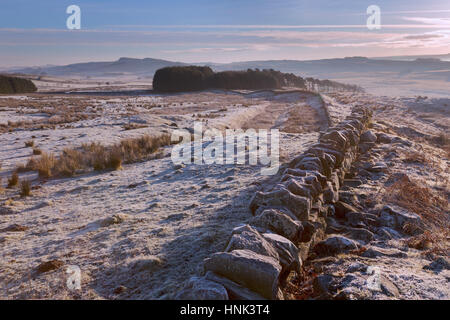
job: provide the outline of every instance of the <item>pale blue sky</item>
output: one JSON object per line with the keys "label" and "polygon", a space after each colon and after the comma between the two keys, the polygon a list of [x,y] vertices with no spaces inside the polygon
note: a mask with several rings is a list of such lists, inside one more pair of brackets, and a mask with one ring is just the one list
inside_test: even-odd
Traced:
{"label": "pale blue sky", "polygon": [[[378,56],[450,53],[450,2],[446,0],[369,0],[334,1],[316,0],[193,0],[145,1],[129,0],[125,1],[111,0],[2,0],[0,15],[0,67],[71,63],[86,61],[114,60],[122,56],[143,58],[150,57],[189,62],[211,61],[216,62],[275,59],[313,59],[352,56]],[[370,31],[365,27],[367,7],[373,3],[381,8],[382,30]],[[81,9],[82,30],[66,30],[66,7],[76,3]]]}

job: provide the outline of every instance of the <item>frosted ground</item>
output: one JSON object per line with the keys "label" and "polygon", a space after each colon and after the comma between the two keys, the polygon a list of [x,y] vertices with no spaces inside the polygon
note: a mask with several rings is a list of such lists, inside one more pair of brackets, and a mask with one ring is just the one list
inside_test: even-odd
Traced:
{"label": "frosted ground", "polygon": [[[174,166],[170,157],[171,147],[165,147],[158,159],[123,166],[123,170],[82,174],[73,178],[42,180],[33,172],[20,173],[20,179],[32,179],[33,188],[31,197],[21,198],[17,189],[5,189],[0,196],[0,243],[2,247],[0,261],[1,298],[42,298],[46,299],[73,298],[105,299],[124,298],[150,299],[171,297],[196,270],[202,260],[211,253],[222,249],[232,228],[250,218],[248,203],[253,192],[269,178],[260,175],[260,166],[238,165],[198,165]],[[317,140],[319,130],[327,126],[320,99],[313,94],[291,93],[275,96],[270,93],[246,94],[234,93],[207,92],[164,96],[89,96],[40,95],[1,97],[0,124],[14,126],[13,130],[5,129],[1,134],[2,147],[0,151],[2,186],[6,188],[6,180],[17,165],[24,164],[32,157],[32,149],[24,145],[31,139],[40,150],[57,154],[67,147],[76,147],[89,142],[98,142],[107,145],[128,137],[136,137],[143,134],[169,133],[175,128],[193,128],[193,121],[203,121],[204,128],[278,128],[281,132],[281,161],[287,161]],[[69,291],[65,284],[65,268],[43,273],[36,272],[40,264],[52,260],[62,261],[66,265],[77,265],[81,270],[81,291]],[[13,225],[24,227],[22,231],[7,229]],[[26,123],[26,129],[16,126],[17,121]],[[125,130],[124,125],[135,125],[132,130]],[[304,115],[304,120],[298,117],[299,111]],[[86,119],[79,120],[81,113]]]}
{"label": "frosted ground", "polygon": [[[1,164],[0,219],[0,299],[32,298],[51,299],[170,299],[191,275],[198,273],[202,260],[210,254],[224,249],[231,230],[251,217],[248,207],[250,198],[255,191],[271,184],[271,177],[260,176],[260,166],[238,165],[174,165],[170,159],[171,147],[162,148],[157,159],[126,165],[118,171],[89,172],[70,178],[39,179],[34,172],[20,172],[20,179],[31,179],[33,188],[31,197],[20,197],[18,188],[6,189],[7,179],[16,167],[27,162],[32,156],[32,149],[24,143],[33,140],[36,148],[57,154],[67,147],[79,147],[82,143],[97,142],[108,145],[129,137],[170,133],[175,129],[192,129],[194,121],[202,121],[205,129],[250,128],[279,129],[281,162],[286,163],[316,141],[320,131],[327,127],[322,101],[316,94],[291,92],[276,95],[269,92],[209,92],[167,95],[151,95],[142,91],[144,83],[102,83],[76,81],[70,82],[57,80],[51,84],[47,81],[39,88],[48,93],[0,97],[0,160]],[[449,131],[449,98],[403,97],[379,97],[367,94],[323,94],[323,99],[334,122],[342,120],[356,104],[373,105],[378,125],[391,133],[412,141],[410,149],[385,146],[374,154],[399,153],[388,164],[393,174],[406,172],[410,177],[430,186],[434,190],[448,194],[449,186],[448,153],[437,147],[426,143],[427,139]],[[379,257],[376,261],[359,258],[358,262],[378,265],[400,289],[399,298],[448,299],[448,270],[436,273],[422,269],[429,262],[418,250],[410,249],[405,258]],[[81,269],[81,291],[67,289],[65,268],[60,267],[48,272],[37,272],[41,264],[52,260],[61,261],[63,266],[76,265]],[[401,158],[410,150],[426,154],[430,163],[404,163]],[[405,249],[403,239],[377,244],[388,249]],[[380,184],[363,186],[369,197],[379,194]],[[348,260],[329,271],[344,275]],[[119,88],[129,91],[120,93],[114,92]],[[70,94],[63,94],[67,90],[75,91]]]}

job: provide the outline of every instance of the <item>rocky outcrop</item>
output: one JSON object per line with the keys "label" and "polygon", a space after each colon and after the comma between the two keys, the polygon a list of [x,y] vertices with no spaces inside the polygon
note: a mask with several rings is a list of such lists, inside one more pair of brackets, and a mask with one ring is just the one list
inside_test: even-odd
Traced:
{"label": "rocky outcrop", "polygon": [[[363,229],[359,230],[359,220],[366,219],[355,207],[339,202],[339,190],[344,182],[344,176],[360,153],[360,136],[364,136],[364,143],[373,143],[378,138],[372,132],[366,132],[372,113],[368,107],[356,106],[345,120],[321,134],[319,141],[289,163],[280,176],[279,182],[265,192],[258,191],[251,200],[249,207],[254,217],[249,220],[247,224],[235,229],[224,252],[215,253],[204,261],[205,276],[193,278],[187,284],[192,288],[202,287],[201,283],[206,280],[216,282],[225,288],[230,299],[254,299],[260,297],[268,299],[283,299],[280,288],[290,272],[298,272],[303,260],[311,253],[321,256],[356,250],[360,247],[356,241],[337,235],[324,239],[330,215],[343,217],[352,222],[352,226],[344,230],[368,242],[374,236],[370,231]],[[327,284],[315,283],[316,287],[323,287]],[[205,296],[203,291],[199,291],[200,299]],[[194,281],[200,281],[199,286],[195,285]]]}

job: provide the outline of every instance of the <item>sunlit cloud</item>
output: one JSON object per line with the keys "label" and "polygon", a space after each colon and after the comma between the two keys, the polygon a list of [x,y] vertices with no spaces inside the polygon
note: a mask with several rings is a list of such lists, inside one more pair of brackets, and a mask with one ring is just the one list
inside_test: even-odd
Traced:
{"label": "sunlit cloud", "polygon": [[409,21],[419,22],[425,24],[430,25],[441,26],[446,26],[450,27],[450,18],[436,18],[416,17],[403,17],[404,20]]}

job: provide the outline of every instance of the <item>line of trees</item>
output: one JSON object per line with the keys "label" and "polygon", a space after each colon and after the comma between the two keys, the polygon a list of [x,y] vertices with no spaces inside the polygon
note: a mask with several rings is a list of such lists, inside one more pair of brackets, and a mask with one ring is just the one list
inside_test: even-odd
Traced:
{"label": "line of trees", "polygon": [[25,93],[29,93],[37,91],[37,89],[33,82],[30,80],[17,77],[8,76],[0,75],[0,93],[2,94]]}
{"label": "line of trees", "polygon": [[227,71],[215,73],[210,67],[186,66],[177,67],[167,67],[157,70],[153,79],[153,90],[162,92],[196,91],[215,88],[220,89],[242,89],[247,90],[270,89],[275,89],[283,87],[294,87],[306,89],[305,80],[291,73],[284,73],[270,69],[258,70],[260,69],[249,69],[245,71]]}
{"label": "line of trees", "polygon": [[321,80],[309,77],[304,80],[308,89],[315,91],[323,91],[327,92],[338,91],[347,91],[360,92],[364,92],[364,89],[361,87],[356,85],[346,84],[326,79],[325,80]]}

